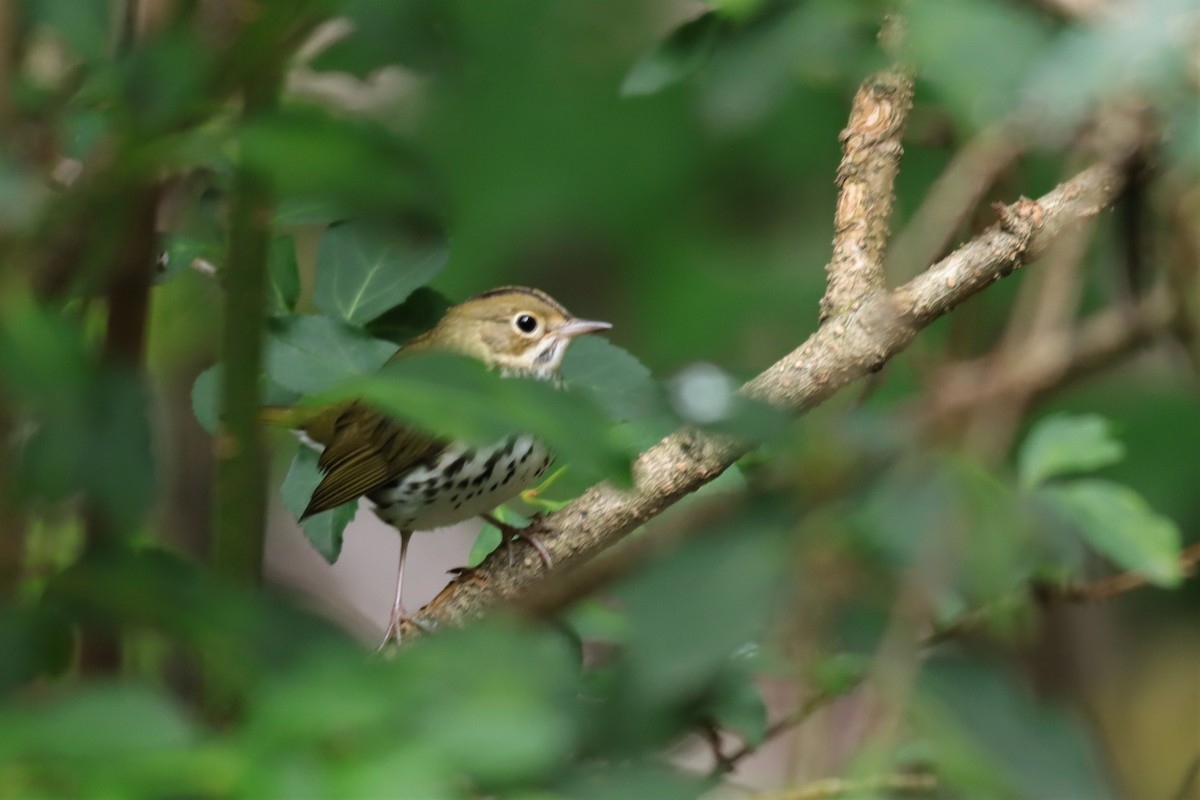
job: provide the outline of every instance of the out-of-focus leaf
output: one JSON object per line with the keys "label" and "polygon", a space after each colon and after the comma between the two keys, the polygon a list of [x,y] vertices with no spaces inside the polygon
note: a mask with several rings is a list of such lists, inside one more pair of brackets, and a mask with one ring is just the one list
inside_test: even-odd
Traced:
{"label": "out-of-focus leaf", "polygon": [[146,687],[119,684],[93,687],[22,712],[10,711],[0,716],[7,717],[0,724],[0,753],[23,753],[30,757],[108,759],[145,757],[157,752],[177,750],[193,745],[199,739],[195,727],[171,701]]}
{"label": "out-of-focus leaf", "polygon": [[739,734],[748,747],[755,748],[764,742],[768,723],[767,708],[751,674],[736,670],[721,681],[710,709],[721,727],[731,729]]}
{"label": "out-of-focus leaf", "polygon": [[[345,529],[357,513],[358,501],[354,500],[337,507],[312,516],[300,523],[305,535],[316,550],[330,563],[335,562],[340,554]],[[306,509],[313,492],[321,480],[322,474],[317,465],[318,453],[307,446],[301,446],[294,459],[280,489],[284,505],[298,519]]]}
{"label": "out-of-focus leaf", "polygon": [[947,784],[970,796],[1017,796],[1043,800],[1071,797],[1104,798],[1115,796],[1101,773],[1096,746],[1088,740],[1083,727],[1065,713],[1041,703],[1035,705],[1031,697],[995,671],[962,662],[936,662],[925,667],[917,686],[917,720],[923,735],[933,741],[928,755]]}
{"label": "out-of-focus leaf", "polygon": [[274,221],[277,226],[288,227],[318,224],[327,225],[348,216],[347,208],[326,197],[297,197],[293,196],[282,198],[276,208]]}
{"label": "out-of-focus leaf", "polygon": [[394,344],[371,338],[359,329],[324,316],[297,315],[273,320],[269,323],[266,356],[267,372],[273,381],[286,388],[305,394],[321,391],[342,380],[376,372],[397,349]]}
{"label": "out-of-focus leaf", "polygon": [[639,58],[630,69],[621,85],[621,94],[625,96],[637,96],[653,94],[686,78],[704,66],[712,53],[723,25],[720,15],[712,10],[679,26],[654,48]]}
{"label": "out-of-focus leaf", "polygon": [[448,258],[448,242],[440,232],[421,232],[411,230],[385,235],[381,230],[354,223],[332,226],[322,237],[317,253],[317,275],[313,301],[317,308],[329,315],[361,326],[404,302],[414,290],[427,284],[444,266]]}
{"label": "out-of-focus leaf", "polygon": [[335,118],[312,110],[281,110],[275,114],[259,116],[245,123],[240,131],[241,151],[246,165],[269,175],[277,192],[284,196],[325,199],[339,207],[381,209],[393,214],[396,209],[427,209],[438,204],[438,192],[431,175],[416,152],[401,139],[381,127],[365,121]]}
{"label": "out-of-focus leaf", "polygon": [[634,693],[648,704],[669,704],[697,695],[727,667],[729,659],[736,651],[761,634],[784,572],[779,524],[771,507],[745,508],[734,519],[713,521],[708,535],[693,536],[687,547],[645,570],[619,591],[632,623],[625,649]]}
{"label": "out-of-focus leaf", "polygon": [[692,800],[703,795],[706,787],[701,780],[660,763],[629,763],[623,760],[605,765],[596,765],[584,770],[579,770],[560,786],[558,796],[581,800],[612,800],[616,798],[668,800]]}
{"label": "out-of-focus leaf", "polygon": [[587,336],[573,342],[567,352],[562,365],[562,377],[570,389],[586,396],[599,406],[605,409],[614,420],[630,421],[667,411],[662,387],[653,378],[650,372],[635,356],[599,336]]}
{"label": "out-of-focus leaf", "polygon": [[269,282],[268,295],[268,313],[275,315],[286,314],[294,311],[300,292],[300,283],[294,239],[289,236],[279,236],[272,239],[268,257]]}
{"label": "out-of-focus leaf", "polygon": [[85,61],[94,61],[108,55],[114,3],[110,0],[27,0],[21,4],[25,13],[30,15],[30,22],[47,26],[65,41],[77,57]]}
{"label": "out-of-focus leaf", "polygon": [[317,403],[359,399],[389,414],[435,433],[484,445],[514,433],[527,432],[539,436],[557,453],[559,461],[571,464],[573,469],[595,478],[610,478],[626,484],[629,479],[629,456],[606,416],[584,397],[558,390],[546,382],[521,379],[504,379],[472,360],[446,354],[432,354],[396,359],[374,375],[347,380],[311,399]]}
{"label": "out-of-focus leaf", "polygon": [[[216,433],[219,422],[219,386],[221,378],[221,366],[218,364],[200,373],[193,383],[191,394],[193,413],[203,429],[211,435]],[[280,405],[287,406],[296,402],[301,397],[299,393],[285,389],[268,380],[264,377],[262,381],[263,401],[264,405]]]}
{"label": "out-of-focus leaf", "polygon": [[1062,140],[1099,104],[1110,98],[1137,94],[1158,103],[1186,90],[1182,88],[1186,80],[1189,45],[1186,36],[1180,36],[1179,31],[1195,22],[1189,22],[1195,12],[1195,0],[1149,0],[1120,7],[1119,12],[1065,29],[1042,55],[1031,63],[1023,95],[1021,112],[1024,120],[1053,139]]}
{"label": "out-of-focus leaf", "polygon": [[442,294],[426,285],[413,291],[404,302],[381,315],[366,325],[366,329],[372,336],[399,344],[403,344],[418,334],[433,328],[452,303]]}
{"label": "out-of-focus leaf", "polygon": [[1154,512],[1135,491],[1124,485],[1096,479],[1081,479],[1061,485],[1043,487],[1038,493],[1075,523],[1084,537],[1098,550],[1123,568],[1139,572],[1154,584],[1167,587],[1178,585],[1183,578],[1179,559],[1180,533],[1173,521]]}
{"label": "out-of-focus leaf", "polygon": [[713,7],[718,14],[734,19],[742,20],[751,16],[765,5],[766,0],[709,0],[709,4]]}
{"label": "out-of-focus leaf", "polygon": [[1025,439],[1018,458],[1018,469],[1021,485],[1027,489],[1041,484],[1052,478],[1066,474],[1092,471],[1120,461],[1126,455],[1123,445],[1112,436],[1110,423],[1098,415],[1082,415],[1074,416],[1058,414],[1042,420]]}
{"label": "out-of-focus leaf", "polygon": [[5,693],[40,676],[45,677],[58,674],[70,666],[73,654],[75,633],[67,618],[49,603],[43,602],[31,608],[12,608],[0,613],[0,652],[5,652],[5,658],[0,659],[0,692]]}
{"label": "out-of-focus leaf", "polygon": [[958,117],[978,127],[1010,114],[1030,73],[1030,65],[1043,54],[1050,41],[1049,23],[1031,10],[1020,5],[992,0],[917,0],[906,7],[908,26],[906,45],[921,74],[935,86]]}
{"label": "out-of-focus leaf", "polygon": [[862,655],[851,653],[840,653],[820,659],[813,667],[813,682],[815,690],[831,695],[844,694],[859,685],[866,676],[870,665],[868,659]]}
{"label": "out-of-focus leaf", "polygon": [[328,45],[310,62],[313,68],[322,71],[344,72],[363,78],[383,66],[400,64],[417,69],[433,68],[443,60],[451,21],[444,5],[433,0],[350,0],[340,10],[341,15],[350,21],[352,28],[349,34]]}

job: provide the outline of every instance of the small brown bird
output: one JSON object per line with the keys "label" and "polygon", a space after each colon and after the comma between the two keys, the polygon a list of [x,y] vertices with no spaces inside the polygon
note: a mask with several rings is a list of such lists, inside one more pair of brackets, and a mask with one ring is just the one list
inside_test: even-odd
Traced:
{"label": "small brown bird", "polygon": [[[408,542],[414,530],[441,527],[481,515],[496,523],[487,513],[536,483],[554,459],[549,450],[532,435],[518,434],[482,447],[439,439],[359,403],[323,409],[297,426],[308,443],[323,448],[317,465],[324,473],[301,519],[365,495],[374,505],[375,514],[400,532],[401,542],[395,598],[382,647],[398,635],[403,618],[402,587]],[[520,376],[557,382],[563,355],[574,336],[610,329],[610,323],[577,319],[551,297],[536,289],[508,286],[482,293],[448,309],[434,328],[405,344],[392,359],[416,353],[435,351],[459,353],[499,369],[502,376]],[[508,538],[516,533],[497,524]],[[536,541],[531,541],[546,559],[546,554]]]}

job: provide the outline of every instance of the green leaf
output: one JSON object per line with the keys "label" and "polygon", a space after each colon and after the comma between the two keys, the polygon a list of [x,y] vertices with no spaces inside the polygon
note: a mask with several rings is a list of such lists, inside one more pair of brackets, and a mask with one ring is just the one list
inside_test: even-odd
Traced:
{"label": "green leaf", "polygon": [[91,686],[31,709],[9,714],[0,722],[7,750],[25,753],[29,757],[86,758],[94,761],[148,756],[193,746],[198,740],[197,732],[184,713],[170,700],[146,687],[118,684],[105,686]]}
{"label": "green leaf", "polygon": [[280,196],[324,199],[340,208],[366,207],[395,213],[396,209],[425,209],[439,194],[424,161],[407,142],[381,126],[368,121],[333,117],[314,109],[287,108],[272,114],[259,115],[242,125],[239,134],[240,151],[247,165],[268,175]]}
{"label": "green leaf", "polygon": [[681,25],[653,49],[642,56],[635,62],[627,74],[621,86],[620,94],[627,97],[649,95],[679,82],[697,71],[707,63],[714,49],[723,24],[719,14],[710,11]]}
{"label": "green leaf", "polygon": [[[300,523],[305,535],[316,550],[330,563],[335,562],[340,554],[345,529],[357,513],[358,501],[354,500],[306,519]],[[312,495],[322,476],[317,464],[319,454],[311,448],[302,446],[293,460],[280,490],[284,505],[298,520],[305,510]]]}
{"label": "green leaf", "polygon": [[761,636],[785,575],[784,541],[780,534],[785,518],[782,508],[764,504],[752,508],[743,506],[737,514],[708,522],[709,531],[691,533],[688,546],[644,570],[618,593],[630,618],[630,633],[625,647],[633,690],[638,702],[653,706],[681,702],[707,689],[728,670],[731,656]]}
{"label": "green leaf", "polygon": [[1043,487],[1038,494],[1076,523],[1085,539],[1120,567],[1138,572],[1156,585],[1170,587],[1178,585],[1183,577],[1179,558],[1180,532],[1173,521],[1154,512],[1137,492],[1124,485],[1097,479],[1081,479],[1067,484]]}
{"label": "green leaf", "polygon": [[298,315],[271,320],[268,327],[266,361],[267,371],[272,380],[284,387],[305,394],[321,391],[342,380],[376,372],[397,349],[394,344],[371,338],[359,329],[323,316]]}
{"label": "green leaf", "polygon": [[738,733],[748,747],[754,748],[762,744],[765,739],[768,723],[767,708],[750,672],[737,669],[734,674],[727,676],[718,687],[716,698],[710,709],[721,727],[732,729]]}
{"label": "green leaf", "polygon": [[[191,393],[193,412],[201,427],[211,435],[216,434],[219,424],[219,384],[221,377],[221,366],[217,364],[200,373],[194,381]],[[264,405],[291,405],[299,399],[300,394],[276,385],[264,376],[261,381]]]}
{"label": "green leaf", "polygon": [[993,0],[914,0],[906,9],[908,24],[906,48],[922,74],[942,96],[952,111],[974,126],[983,126],[1011,112],[1036,62],[1049,45],[1051,33],[1045,18],[1020,4],[1004,3]]}
{"label": "green leaf", "polygon": [[568,388],[589,398],[617,421],[629,421],[665,412],[667,408],[663,389],[643,364],[633,355],[599,336],[587,336],[573,342],[565,355],[562,367],[562,376]]}
{"label": "green leaf", "polygon": [[22,4],[25,12],[30,14],[30,23],[44,25],[54,30],[73,51],[77,57],[85,61],[93,61],[108,56],[113,8],[112,0],[36,0]]}
{"label": "green leaf", "polygon": [[1021,485],[1026,488],[1034,487],[1052,478],[1066,474],[1091,471],[1120,461],[1126,455],[1123,445],[1112,437],[1110,423],[1098,415],[1083,415],[1075,416],[1060,414],[1045,418],[1030,433],[1022,446],[1018,459],[1018,470]]}
{"label": "green leaf", "polygon": [[269,282],[268,305],[268,313],[272,315],[286,314],[293,311],[300,295],[300,283],[294,238],[288,236],[277,236],[272,239],[268,257]]}
{"label": "green leaf", "polygon": [[441,233],[411,231],[385,236],[381,231],[356,223],[332,226],[322,238],[317,252],[317,274],[313,302],[324,313],[361,326],[404,302],[414,290],[427,284],[444,266],[448,258],[448,242]]}

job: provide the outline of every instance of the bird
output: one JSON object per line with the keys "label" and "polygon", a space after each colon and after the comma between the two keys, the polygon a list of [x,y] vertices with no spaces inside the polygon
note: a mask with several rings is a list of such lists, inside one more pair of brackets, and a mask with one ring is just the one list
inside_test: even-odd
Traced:
{"label": "bird", "polygon": [[[351,402],[316,410],[308,418],[290,423],[305,442],[322,450],[317,463],[322,474],[300,521],[364,495],[373,505],[375,514],[401,534],[394,600],[380,650],[400,638],[401,624],[407,619],[402,602],[404,573],[409,541],[414,531],[433,529],[481,516],[496,525],[510,544],[520,531],[501,523],[488,513],[537,482],[553,462],[553,453],[536,437],[522,432],[482,446],[441,438],[397,420],[363,403]],[[608,322],[576,318],[546,292],[523,286],[503,286],[471,297],[449,308],[433,328],[408,341],[391,359],[443,351],[477,359],[504,377],[524,377],[561,384],[560,369],[567,347],[575,337],[612,328]],[[534,536],[524,537],[549,565],[549,555]]]}

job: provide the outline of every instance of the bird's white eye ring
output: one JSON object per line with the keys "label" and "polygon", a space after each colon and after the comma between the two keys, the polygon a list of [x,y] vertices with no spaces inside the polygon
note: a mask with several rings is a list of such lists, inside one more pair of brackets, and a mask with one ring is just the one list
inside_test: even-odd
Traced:
{"label": "bird's white eye ring", "polygon": [[532,335],[538,330],[539,324],[536,317],[527,313],[520,313],[514,319],[513,323],[515,328],[524,335]]}

